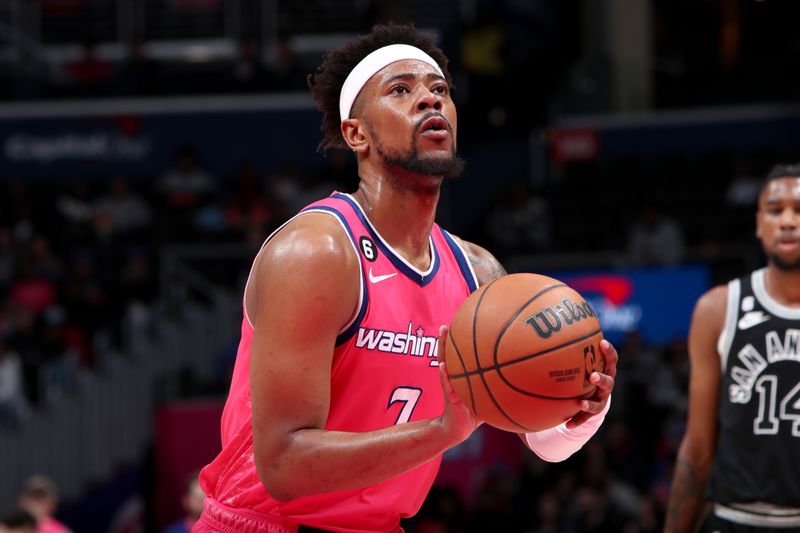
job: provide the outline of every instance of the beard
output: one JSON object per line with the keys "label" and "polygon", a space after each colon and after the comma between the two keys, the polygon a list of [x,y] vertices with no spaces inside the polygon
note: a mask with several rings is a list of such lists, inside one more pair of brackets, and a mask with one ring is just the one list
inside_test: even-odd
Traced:
{"label": "beard", "polygon": [[800,257],[796,258],[792,260],[786,260],[776,254],[772,253],[767,253],[768,260],[779,270],[787,272],[796,271],[800,270]]}
{"label": "beard", "polygon": [[[450,156],[440,157],[435,157],[427,155],[421,155],[418,150],[416,140],[418,132],[423,122],[432,116],[442,116],[438,113],[429,111],[416,124],[412,132],[410,143],[411,148],[405,153],[387,153],[382,144],[375,135],[370,126],[370,131],[377,141],[375,148],[377,153],[387,165],[396,167],[411,173],[430,177],[455,178],[461,175],[465,166],[464,160],[457,155],[454,141]],[[452,135],[452,127],[450,130]]]}
{"label": "beard", "polygon": [[387,165],[398,167],[408,172],[431,177],[454,178],[458,177],[463,171],[466,163],[453,151],[449,157],[436,157],[420,155],[415,145],[408,153],[400,155],[391,155],[384,153],[379,146],[377,151]]}

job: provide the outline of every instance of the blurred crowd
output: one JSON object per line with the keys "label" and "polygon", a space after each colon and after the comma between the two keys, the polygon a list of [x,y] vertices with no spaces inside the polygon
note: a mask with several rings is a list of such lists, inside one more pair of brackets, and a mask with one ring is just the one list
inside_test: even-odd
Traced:
{"label": "blurred crowd", "polygon": [[228,177],[213,176],[203,168],[190,146],[178,148],[173,166],[151,180],[76,180],[30,184],[18,178],[0,183],[0,425],[16,425],[33,410],[54,401],[74,383],[76,370],[102,365],[97,356],[121,346],[127,320],[145,320],[158,294],[158,260],[161,247],[170,243],[237,243],[257,245],[271,230],[306,203],[345,185],[335,180],[344,179],[341,158],[331,157],[325,173],[288,168],[267,180],[245,162]]}
{"label": "blurred crowd", "polygon": [[[288,165],[268,175],[244,161],[227,175],[212,174],[190,146],[176,147],[174,161],[151,179],[76,180],[28,183],[14,178],[0,184],[0,426],[9,431],[71,390],[78,371],[103,367],[102,353],[123,349],[126,326],[132,319],[146,322],[158,307],[160,253],[164,246],[177,243],[230,244],[257,247],[266,235],[304,205],[335,190],[352,190],[356,178],[351,154],[331,153],[322,169]],[[562,464],[548,465],[526,452],[523,470],[489,469],[471,502],[444,486],[433,491],[418,517],[406,522],[408,532],[467,532],[488,530],[571,533],[613,531],[629,533],[659,530],[668,495],[673,461],[685,419],[688,361],[683,338],[663,346],[648,346],[634,330],[619,345],[621,360],[613,407],[600,435],[575,457]],[[641,161],[563,167],[544,188],[513,180],[502,185],[486,184],[496,199],[461,230],[463,236],[493,250],[504,262],[520,254],[612,251],[630,265],[673,265],[721,245],[747,246],[752,239],[752,215],[758,190],[760,158],[738,160],[719,170],[717,157],[658,161],[659,172],[679,172],[684,164],[703,171],[710,185],[682,210],[668,200],[680,197],[693,180],[676,180],[661,201],[604,212],[590,225],[564,213],[593,211],[613,193],[617,206],[625,204],[624,193],[636,198]],[[225,395],[237,339],[231,338],[231,350],[219,356],[225,366],[215,383],[181,389],[181,394]],[[727,205],[725,214],[714,208],[700,232],[693,229],[702,205]],[[244,274],[250,261],[243,261],[239,268]]]}
{"label": "blurred crowd", "polygon": [[70,529],[55,518],[55,514],[58,508],[59,500],[58,488],[54,482],[46,476],[38,474],[28,478],[21,489],[18,500],[11,508],[0,511],[0,533],[71,533]]}
{"label": "blurred crowd", "polygon": [[[163,247],[176,243],[229,244],[257,247],[265,236],[303,206],[336,190],[350,191],[357,183],[351,154],[329,153],[322,169],[290,164],[268,174],[246,161],[223,172],[209,170],[191,146],[175,147],[174,161],[159,174],[136,179],[124,178],[25,181],[25,177],[0,176],[0,431],[14,431],[74,387],[80,372],[103,369],[102,355],[123,348],[130,322],[148,325],[160,304],[159,272]],[[767,151],[751,154],[731,153],[637,156],[554,165],[534,182],[521,178],[486,184],[487,207],[473,211],[471,205],[460,205],[455,230],[463,237],[487,247],[505,263],[523,254],[611,253],[619,265],[671,265],[697,260],[711,265],[715,283],[743,273],[741,262],[723,262],[730,247],[753,253],[753,213],[761,179],[771,164],[796,162],[799,152]],[[634,330],[618,346],[621,356],[613,407],[600,434],[572,459],[551,465],[524,451],[524,469],[489,468],[469,502],[455,488],[435,487],[418,516],[404,524],[409,533],[464,533],[494,531],[538,533],[659,532],[669,492],[672,465],[685,423],[688,365],[684,338],[662,346],[647,345]],[[442,45],[451,57],[465,138],[491,139],[495,133],[527,135],[532,127],[546,125],[555,107],[569,105],[568,69],[582,58],[576,2],[505,2],[476,2],[473,16],[442,30]],[[0,71],[0,99],[132,97],[304,90],[310,63],[292,48],[289,34],[280,34],[269,62],[264,60],[264,42],[253,36],[238,40],[234,60],[169,63],[154,56],[151,42],[136,38],[114,62],[100,53],[96,39],[80,42],[78,56],[54,67],[35,61]],[[656,108],[715,103],[778,100],[796,95],[800,84],[781,59],[799,48],[793,33],[777,31],[757,48],[744,48],[760,26],[776,19],[751,13],[764,1],[720,17],[710,2],[704,2],[703,16],[680,16],[684,7],[656,1],[654,97]],[[182,394],[225,394],[237,339],[232,338],[216,383],[180,389]],[[368,2],[363,25],[389,18],[400,21],[409,15],[392,2]],[[1,517],[7,531],[31,531],[31,511],[23,508]],[[50,495],[54,488],[38,478],[34,492]],[[601,78],[583,84],[598,89]],[[526,83],[533,71],[538,82]]]}
{"label": "blurred crowd", "polygon": [[[262,27],[265,8],[255,0],[184,2],[149,2],[146,10],[131,9],[128,33],[108,21],[122,17],[104,2],[39,1],[29,19],[43,21],[37,29],[41,43],[22,38],[0,41],[0,62],[0,100],[14,100],[208,94],[257,93],[305,90],[305,76],[317,66],[325,47],[320,45],[330,34],[347,35],[367,31],[374,23],[415,21],[420,28],[435,30],[454,72],[458,98],[471,129],[482,128],[483,139],[497,133],[525,134],[533,126],[546,125],[557,114],[613,112],[616,75],[610,43],[598,41],[587,30],[592,12],[576,0],[496,1],[452,2],[430,11],[409,0],[383,0],[276,3],[274,26]],[[647,34],[652,49],[647,76],[653,87],[648,99],[654,109],[790,101],[800,94],[797,60],[800,41],[791,23],[800,12],[793,2],[753,2],[706,0],[698,8],[674,2],[651,2],[653,26]],[[238,13],[238,32],[230,33],[230,9]],[[9,15],[10,22],[27,20]],[[11,28],[24,34],[26,27]],[[188,43],[179,54],[181,41]]]}
{"label": "blurred crowd", "polygon": [[125,54],[125,59],[113,61],[98,53],[98,44],[92,40],[86,40],[79,44],[79,56],[54,65],[34,61],[24,69],[9,70],[0,75],[0,99],[26,100],[31,99],[119,97],[161,96],[199,94],[248,93],[301,90],[305,89],[305,76],[284,39],[276,42],[275,62],[264,62],[259,42],[249,37],[238,42],[238,50],[232,59],[203,61],[188,65],[185,61],[169,61],[156,59],[148,51],[148,42],[141,40],[132,43]]}

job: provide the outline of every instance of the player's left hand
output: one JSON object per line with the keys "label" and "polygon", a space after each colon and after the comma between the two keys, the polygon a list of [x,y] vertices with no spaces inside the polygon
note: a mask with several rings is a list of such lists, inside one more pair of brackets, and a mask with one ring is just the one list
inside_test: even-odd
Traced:
{"label": "player's left hand", "polygon": [[596,385],[596,390],[592,396],[581,401],[580,407],[581,411],[570,419],[566,424],[567,429],[572,429],[580,425],[593,416],[602,412],[606,405],[614,385],[618,359],[618,353],[611,343],[604,339],[600,343],[600,347],[604,358],[605,364],[604,373],[595,371],[590,375],[589,379],[592,384]]}

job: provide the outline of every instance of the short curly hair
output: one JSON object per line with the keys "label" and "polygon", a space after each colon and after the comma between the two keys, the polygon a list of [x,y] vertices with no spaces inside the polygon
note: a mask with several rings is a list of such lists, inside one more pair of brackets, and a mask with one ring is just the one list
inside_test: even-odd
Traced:
{"label": "short curly hair", "polygon": [[800,164],[778,164],[773,166],[766,178],[766,181],[770,181],[774,179],[789,177],[800,177]]}
{"label": "short curly hair", "polygon": [[348,42],[339,48],[326,53],[321,64],[314,73],[308,76],[308,84],[318,108],[323,114],[321,129],[323,137],[317,148],[319,152],[329,149],[346,149],[347,147],[340,130],[339,98],[342,85],[349,74],[362,59],[375,50],[393,44],[409,44],[422,50],[432,57],[440,67],[448,84],[452,85],[452,79],[447,67],[448,59],[431,38],[419,32],[413,24],[400,24],[389,23],[384,25],[375,25],[369,33]]}

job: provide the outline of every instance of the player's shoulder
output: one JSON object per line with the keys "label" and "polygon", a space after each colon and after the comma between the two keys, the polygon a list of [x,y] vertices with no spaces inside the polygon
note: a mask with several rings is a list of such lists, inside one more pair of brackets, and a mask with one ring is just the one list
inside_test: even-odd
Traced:
{"label": "player's shoulder", "polygon": [[334,278],[338,276],[349,276],[352,271],[358,269],[357,263],[358,259],[345,231],[334,217],[325,213],[314,212],[302,214],[293,218],[270,238],[259,253],[255,263],[259,276],[274,275],[281,277],[298,277],[306,279],[317,277],[323,272],[326,278]]}
{"label": "player's shoulder", "polygon": [[721,284],[713,287],[705,292],[697,301],[697,307],[701,306],[705,308],[710,307],[717,308],[721,306],[724,308],[727,303],[728,293],[728,284]]}
{"label": "player's shoulder", "polygon": [[708,290],[697,300],[694,311],[693,318],[693,323],[695,327],[701,326],[712,328],[713,331],[720,331],[724,323],[727,309],[728,289],[727,283],[715,286]]}
{"label": "player's shoulder", "polygon": [[276,294],[281,294],[290,298],[281,300],[284,304],[290,301],[302,306],[310,301],[327,299],[334,302],[329,310],[331,316],[337,317],[340,309],[344,315],[351,312],[358,298],[359,260],[346,232],[333,217],[324,213],[313,212],[294,217],[269,238],[255,259],[252,274],[245,290],[245,304],[252,323],[256,324],[260,313],[259,307],[272,304],[276,301]]}
{"label": "player's shoulder", "polygon": [[349,240],[344,230],[335,217],[323,212],[310,212],[294,217],[271,238],[264,248],[263,253],[268,256],[272,255],[287,259],[295,258],[303,260],[313,259],[329,260],[338,257],[347,258],[353,255]]}

